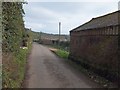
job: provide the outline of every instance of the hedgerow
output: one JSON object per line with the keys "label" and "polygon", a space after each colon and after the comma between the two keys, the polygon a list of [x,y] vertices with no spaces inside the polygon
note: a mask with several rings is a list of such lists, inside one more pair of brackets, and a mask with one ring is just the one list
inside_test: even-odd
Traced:
{"label": "hedgerow", "polygon": [[[2,70],[3,68],[2,77],[2,82],[3,88],[20,88],[24,78],[25,68],[27,55],[29,51],[29,47],[31,47],[31,43],[30,43],[32,39],[31,36],[31,30],[25,29],[24,21],[23,18],[24,14],[25,14],[22,6],[23,4],[23,2],[3,2],[2,5],[2,51],[3,57],[2,62],[3,60],[3,65]],[[26,41],[28,49],[26,50],[25,50],[21,48],[23,45],[23,41]]]}

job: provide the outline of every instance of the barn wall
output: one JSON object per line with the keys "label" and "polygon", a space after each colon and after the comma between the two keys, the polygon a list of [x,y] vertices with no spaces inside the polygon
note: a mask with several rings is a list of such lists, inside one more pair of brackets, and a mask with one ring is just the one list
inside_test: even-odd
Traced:
{"label": "barn wall", "polygon": [[[73,61],[78,61],[85,64],[83,65],[86,65],[86,68],[93,69],[91,70],[97,69],[94,71],[100,74],[104,71],[107,73],[103,73],[106,74],[102,76],[106,76],[108,74],[109,74],[108,77],[111,79],[113,79],[116,71],[117,74],[118,70],[118,57],[117,59],[118,53],[118,28],[116,27],[111,28],[113,29],[109,28],[102,28],[97,31],[97,29],[95,30],[89,30],[77,32],[71,32],[70,35],[71,36],[70,39],[70,56],[69,54],[70,59],[75,60]],[[113,75],[111,75],[107,72],[110,72]],[[101,71],[101,72],[99,71],[100,69]]]}

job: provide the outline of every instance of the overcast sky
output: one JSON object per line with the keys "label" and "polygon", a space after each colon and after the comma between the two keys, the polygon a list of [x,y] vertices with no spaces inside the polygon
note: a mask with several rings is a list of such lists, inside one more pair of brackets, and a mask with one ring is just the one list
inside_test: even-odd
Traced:
{"label": "overcast sky", "polygon": [[118,1],[120,0],[110,0],[110,2],[82,2],[84,1],[78,2],[27,2],[29,3],[24,5],[25,17],[24,16],[25,25],[27,28],[31,28],[33,31],[49,33],[57,34],[58,32],[58,23],[61,22],[62,26],[62,34],[69,34],[69,31],[76,27],[81,25],[90,20],[93,18],[110,13],[118,10]]}

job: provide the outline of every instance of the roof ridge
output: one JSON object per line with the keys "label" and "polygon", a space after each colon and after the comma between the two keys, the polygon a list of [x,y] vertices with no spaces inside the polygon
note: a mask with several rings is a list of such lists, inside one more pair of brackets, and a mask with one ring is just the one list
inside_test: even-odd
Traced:
{"label": "roof ridge", "polygon": [[[95,18],[93,18],[87,22],[71,30],[71,31],[75,31],[73,30],[77,31],[79,30],[75,30],[80,28],[83,29],[84,28],[85,30],[85,27],[89,28],[93,27],[93,25],[91,27],[91,24],[89,23],[96,21],[96,19],[98,23],[99,19],[100,18],[104,18],[110,16],[108,15],[112,15],[113,18],[114,13],[116,16],[116,13],[120,12],[120,10],[117,11],[103,15]],[[108,24],[114,23],[115,25],[114,20],[110,23]],[[97,26],[99,26],[99,27],[103,24],[101,24]],[[95,26],[94,27],[98,27],[96,26]],[[101,22],[103,22],[102,20]],[[97,24],[97,23],[96,22],[96,24]],[[86,27],[86,25],[87,25],[87,26]]]}
{"label": "roof ridge", "polygon": [[106,14],[93,18],[91,19],[95,19],[103,17],[116,13],[120,11],[120,10],[119,10]]}

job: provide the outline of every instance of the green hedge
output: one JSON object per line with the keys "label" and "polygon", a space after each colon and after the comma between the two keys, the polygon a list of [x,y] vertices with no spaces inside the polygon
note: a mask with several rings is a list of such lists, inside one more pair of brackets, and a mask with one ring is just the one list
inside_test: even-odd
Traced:
{"label": "green hedge", "polygon": [[[3,83],[3,88],[17,88],[21,87],[21,83],[23,82],[25,70],[26,60],[27,60],[26,58],[30,49],[31,45],[32,37],[31,30],[27,31],[25,28],[23,18],[24,14],[25,14],[23,9],[22,7],[23,3],[21,2],[3,2],[2,5],[2,23],[3,28],[2,31],[2,43],[3,61],[3,73],[2,73],[3,78],[2,85]],[[23,44],[23,40],[27,40],[28,45],[28,49],[24,49],[20,48]]]}

